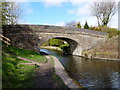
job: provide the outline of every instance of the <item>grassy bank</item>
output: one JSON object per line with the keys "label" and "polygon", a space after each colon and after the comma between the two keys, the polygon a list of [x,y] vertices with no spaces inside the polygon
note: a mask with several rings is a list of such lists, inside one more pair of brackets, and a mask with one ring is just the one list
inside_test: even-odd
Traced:
{"label": "grassy bank", "polygon": [[[41,63],[46,62],[47,59],[43,56],[38,53],[33,51],[27,50],[22,49],[11,46],[5,47],[7,46],[3,44],[2,57],[2,84],[3,82],[2,87],[5,88],[36,88],[35,82],[36,74],[38,69],[39,68],[35,66],[37,65],[31,64],[32,65],[24,64],[20,64],[23,63],[32,63],[28,61],[24,61],[22,60],[17,58],[16,55],[19,56]],[[67,88],[64,83],[59,76],[57,76],[53,67],[54,67],[54,60],[51,56],[50,58],[51,62],[50,63],[51,67],[52,67],[50,71],[51,71],[51,77],[54,83],[61,88]]]}
{"label": "grassy bank", "polygon": [[118,55],[119,51],[118,53],[118,37],[116,37],[118,36],[114,37],[110,39],[105,43],[101,45],[95,47],[89,50],[83,52],[82,54],[85,56],[89,56],[89,55],[93,57],[100,58],[107,58],[111,59],[112,58],[116,59],[120,58]]}
{"label": "grassy bank", "polygon": [[11,46],[7,46],[9,47],[4,47],[5,50],[9,53],[14,55],[23,57],[27,59],[30,59],[37,62],[44,63],[48,60],[43,56],[41,55],[37,52],[36,52],[29,50],[22,49]]}
{"label": "grassy bank", "polygon": [[38,53],[33,51],[27,50],[22,49],[11,46],[6,47],[5,43],[4,45],[3,43],[2,56],[2,75],[3,79],[2,77],[3,86],[1,87],[6,88],[33,88],[35,87],[35,83],[34,80],[36,75],[35,74],[37,68],[34,64],[32,65],[25,65],[20,63],[31,63],[28,61],[24,61],[20,59],[17,58],[16,55],[19,56],[29,59],[30,59],[34,60],[32,61],[43,62],[41,63],[46,62],[47,58],[46,60],[45,56],[43,56]]}

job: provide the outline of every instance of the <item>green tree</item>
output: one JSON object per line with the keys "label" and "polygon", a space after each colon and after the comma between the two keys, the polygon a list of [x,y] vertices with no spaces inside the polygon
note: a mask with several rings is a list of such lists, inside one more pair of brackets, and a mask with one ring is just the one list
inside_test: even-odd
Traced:
{"label": "green tree", "polygon": [[89,29],[89,27],[87,21],[86,22],[84,26],[84,29]]}
{"label": "green tree", "polygon": [[79,21],[77,24],[77,28],[81,28],[81,25]]}
{"label": "green tree", "polygon": [[20,9],[18,5],[19,4],[17,4],[14,2],[6,2],[5,0],[1,0],[3,1],[1,2],[0,3],[1,11],[0,9],[1,12],[0,13],[2,17],[2,25],[13,24],[17,24],[18,23],[20,18],[20,12],[21,14]]}

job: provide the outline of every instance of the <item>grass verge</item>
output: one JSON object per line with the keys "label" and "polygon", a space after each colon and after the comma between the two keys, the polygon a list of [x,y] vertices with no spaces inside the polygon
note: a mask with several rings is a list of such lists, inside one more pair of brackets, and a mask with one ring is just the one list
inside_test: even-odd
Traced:
{"label": "grass verge", "polygon": [[10,54],[3,51],[2,56],[3,56],[2,59],[2,87],[5,88],[34,88],[34,81],[36,68],[35,65],[18,65],[22,60],[19,59],[14,56],[13,56]]}
{"label": "grass verge", "polygon": [[29,50],[22,49],[11,46],[7,46],[9,47],[4,47],[6,51],[17,56],[19,56],[23,57],[27,59],[31,59],[32,60],[40,63],[44,63],[48,61],[47,60],[44,56],[41,55],[37,52],[36,52]]}

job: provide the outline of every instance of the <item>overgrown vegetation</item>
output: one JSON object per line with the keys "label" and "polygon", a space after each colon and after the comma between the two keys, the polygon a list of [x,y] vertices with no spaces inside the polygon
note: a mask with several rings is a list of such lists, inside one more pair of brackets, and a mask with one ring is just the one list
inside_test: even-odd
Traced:
{"label": "overgrown vegetation", "polygon": [[107,27],[91,27],[88,29],[97,31],[106,32],[108,34],[108,38],[110,38],[114,36],[116,36],[120,34],[120,31],[116,30],[118,29]]}

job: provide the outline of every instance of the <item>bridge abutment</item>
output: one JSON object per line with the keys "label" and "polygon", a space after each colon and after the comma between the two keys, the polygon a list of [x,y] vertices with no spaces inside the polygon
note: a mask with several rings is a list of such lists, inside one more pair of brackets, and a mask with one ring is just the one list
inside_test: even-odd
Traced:
{"label": "bridge abutment", "polygon": [[78,45],[74,51],[73,50],[73,55],[76,55],[81,56],[82,55],[82,51],[83,51],[82,47]]}

